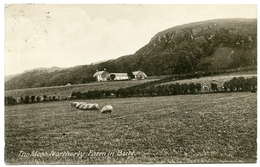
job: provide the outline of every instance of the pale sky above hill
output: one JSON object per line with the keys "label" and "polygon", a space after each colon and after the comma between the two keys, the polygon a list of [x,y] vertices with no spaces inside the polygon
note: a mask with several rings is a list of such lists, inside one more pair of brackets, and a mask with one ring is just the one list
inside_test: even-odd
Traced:
{"label": "pale sky above hill", "polygon": [[5,12],[5,75],[20,73],[26,70],[41,67],[50,67],[54,66],[63,67],[70,67],[78,65],[82,65],[103,60],[114,59],[124,55],[132,54],[148,43],[155,34],[166,29],[174,26],[198,21],[222,18],[257,18],[257,5],[251,5],[175,5],[166,4],[162,5],[155,4],[153,5],[111,5],[89,5],[50,5],[43,4],[39,5],[5,5]]}

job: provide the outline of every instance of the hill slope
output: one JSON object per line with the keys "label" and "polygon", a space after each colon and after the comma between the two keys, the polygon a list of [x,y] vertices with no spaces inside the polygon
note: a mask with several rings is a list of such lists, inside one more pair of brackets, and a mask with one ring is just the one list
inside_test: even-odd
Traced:
{"label": "hill slope", "polygon": [[256,65],[257,31],[257,24],[256,19],[222,19],[220,20],[213,20],[183,25],[174,27],[158,33],[152,39],[147,45],[139,50],[136,54],[140,55],[143,59],[142,63],[147,65],[144,71],[149,71],[151,75],[157,75],[173,73],[182,73],[202,70],[202,71],[232,68],[245,66]]}
{"label": "hill slope", "polygon": [[207,72],[221,69],[225,69],[249,66],[256,66],[257,52],[257,19],[219,19],[187,24],[173,27],[158,33],[153,37],[149,43],[132,55],[123,56],[117,59],[104,62],[97,64],[79,66],[75,67],[48,72],[44,71],[31,71],[12,78],[5,83],[5,90],[24,88],[39,87],[64,85],[68,83],[77,84],[89,82],[93,80],[92,76],[97,69],[101,70],[105,68],[110,72],[125,72],[139,70],[144,71],[148,76],[155,75],[164,75],[186,73],[201,71]]}
{"label": "hill slope", "polygon": [[6,82],[11,79],[19,75],[21,75],[21,73],[17,73],[19,74],[14,74],[5,76],[4,78],[5,82]]}

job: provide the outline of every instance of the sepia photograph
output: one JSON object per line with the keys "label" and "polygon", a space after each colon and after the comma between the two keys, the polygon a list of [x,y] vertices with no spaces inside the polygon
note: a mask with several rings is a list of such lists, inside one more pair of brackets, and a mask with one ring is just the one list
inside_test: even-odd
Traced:
{"label": "sepia photograph", "polygon": [[127,3],[107,4],[95,3],[83,4],[11,3],[2,4],[4,11],[4,119],[4,164],[9,165],[79,165],[102,164],[191,164],[246,163],[257,164],[257,4],[133,4]]}

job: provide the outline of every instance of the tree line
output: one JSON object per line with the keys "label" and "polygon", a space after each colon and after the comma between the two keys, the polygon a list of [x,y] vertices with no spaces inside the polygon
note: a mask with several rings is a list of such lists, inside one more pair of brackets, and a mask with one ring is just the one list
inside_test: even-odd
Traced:
{"label": "tree line", "polygon": [[166,84],[166,81],[172,80],[172,77],[168,77],[163,79],[155,81],[145,83],[125,88],[121,88],[117,90],[96,90],[85,92],[76,91],[78,92],[72,92],[70,97],[52,96],[45,96],[47,95],[40,96],[28,95],[24,97],[22,95],[18,101],[11,96],[5,96],[5,105],[11,105],[19,103],[24,104],[53,101],[73,99],[91,99],[112,98],[138,97],[151,96],[162,96],[173,95],[196,94],[203,93],[226,92],[241,92],[246,91],[257,92],[257,77],[248,78],[240,77],[235,77],[220,86],[214,83],[211,83],[210,87],[203,86],[199,83],[192,83],[194,82],[188,84],[184,83],[181,84],[177,83],[170,83]]}
{"label": "tree line", "polygon": [[38,102],[49,102],[53,101],[66,100],[70,99],[69,97],[55,96],[49,96],[45,95],[41,96],[30,95],[32,96],[27,95],[26,96],[22,96],[18,99],[16,99],[11,96],[5,96],[5,105],[11,105],[20,103],[21,104],[40,103]]}
{"label": "tree line", "polygon": [[146,83],[126,88],[121,88],[117,90],[106,90],[82,92],[74,92],[70,95],[76,99],[95,99],[113,97],[131,97],[154,96],[158,96],[175,95],[194,94],[198,94],[202,92],[206,93],[219,92],[229,92],[240,91],[238,92],[247,91],[256,92],[257,84],[257,78],[255,77],[245,79],[244,77],[237,78],[235,77],[229,81],[225,82],[221,87],[214,83],[211,83],[210,87],[204,87],[199,83],[191,83],[187,84],[185,83],[181,84],[177,83],[163,84],[154,84],[156,81],[152,83]]}

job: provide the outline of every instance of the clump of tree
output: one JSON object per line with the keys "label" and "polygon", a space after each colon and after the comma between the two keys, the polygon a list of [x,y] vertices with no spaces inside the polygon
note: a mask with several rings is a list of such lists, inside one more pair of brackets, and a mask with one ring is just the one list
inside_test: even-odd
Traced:
{"label": "clump of tree", "polygon": [[225,91],[232,91],[230,92],[237,91],[249,91],[256,92],[257,88],[257,77],[247,78],[246,79],[243,77],[235,77],[230,80],[231,81],[225,82],[223,86]]}
{"label": "clump of tree", "polygon": [[12,105],[17,103],[15,98],[14,98],[11,96],[5,96],[5,105]]}
{"label": "clump of tree", "polygon": [[135,77],[135,75],[131,72],[133,71],[130,71],[126,74],[128,75],[130,79],[134,79]]}
{"label": "clump of tree", "polygon": [[218,90],[218,85],[214,83],[211,83],[211,88],[213,92],[219,91]]}
{"label": "clump of tree", "polygon": [[111,80],[113,80],[117,77],[116,76],[115,74],[111,74],[110,77]]}

